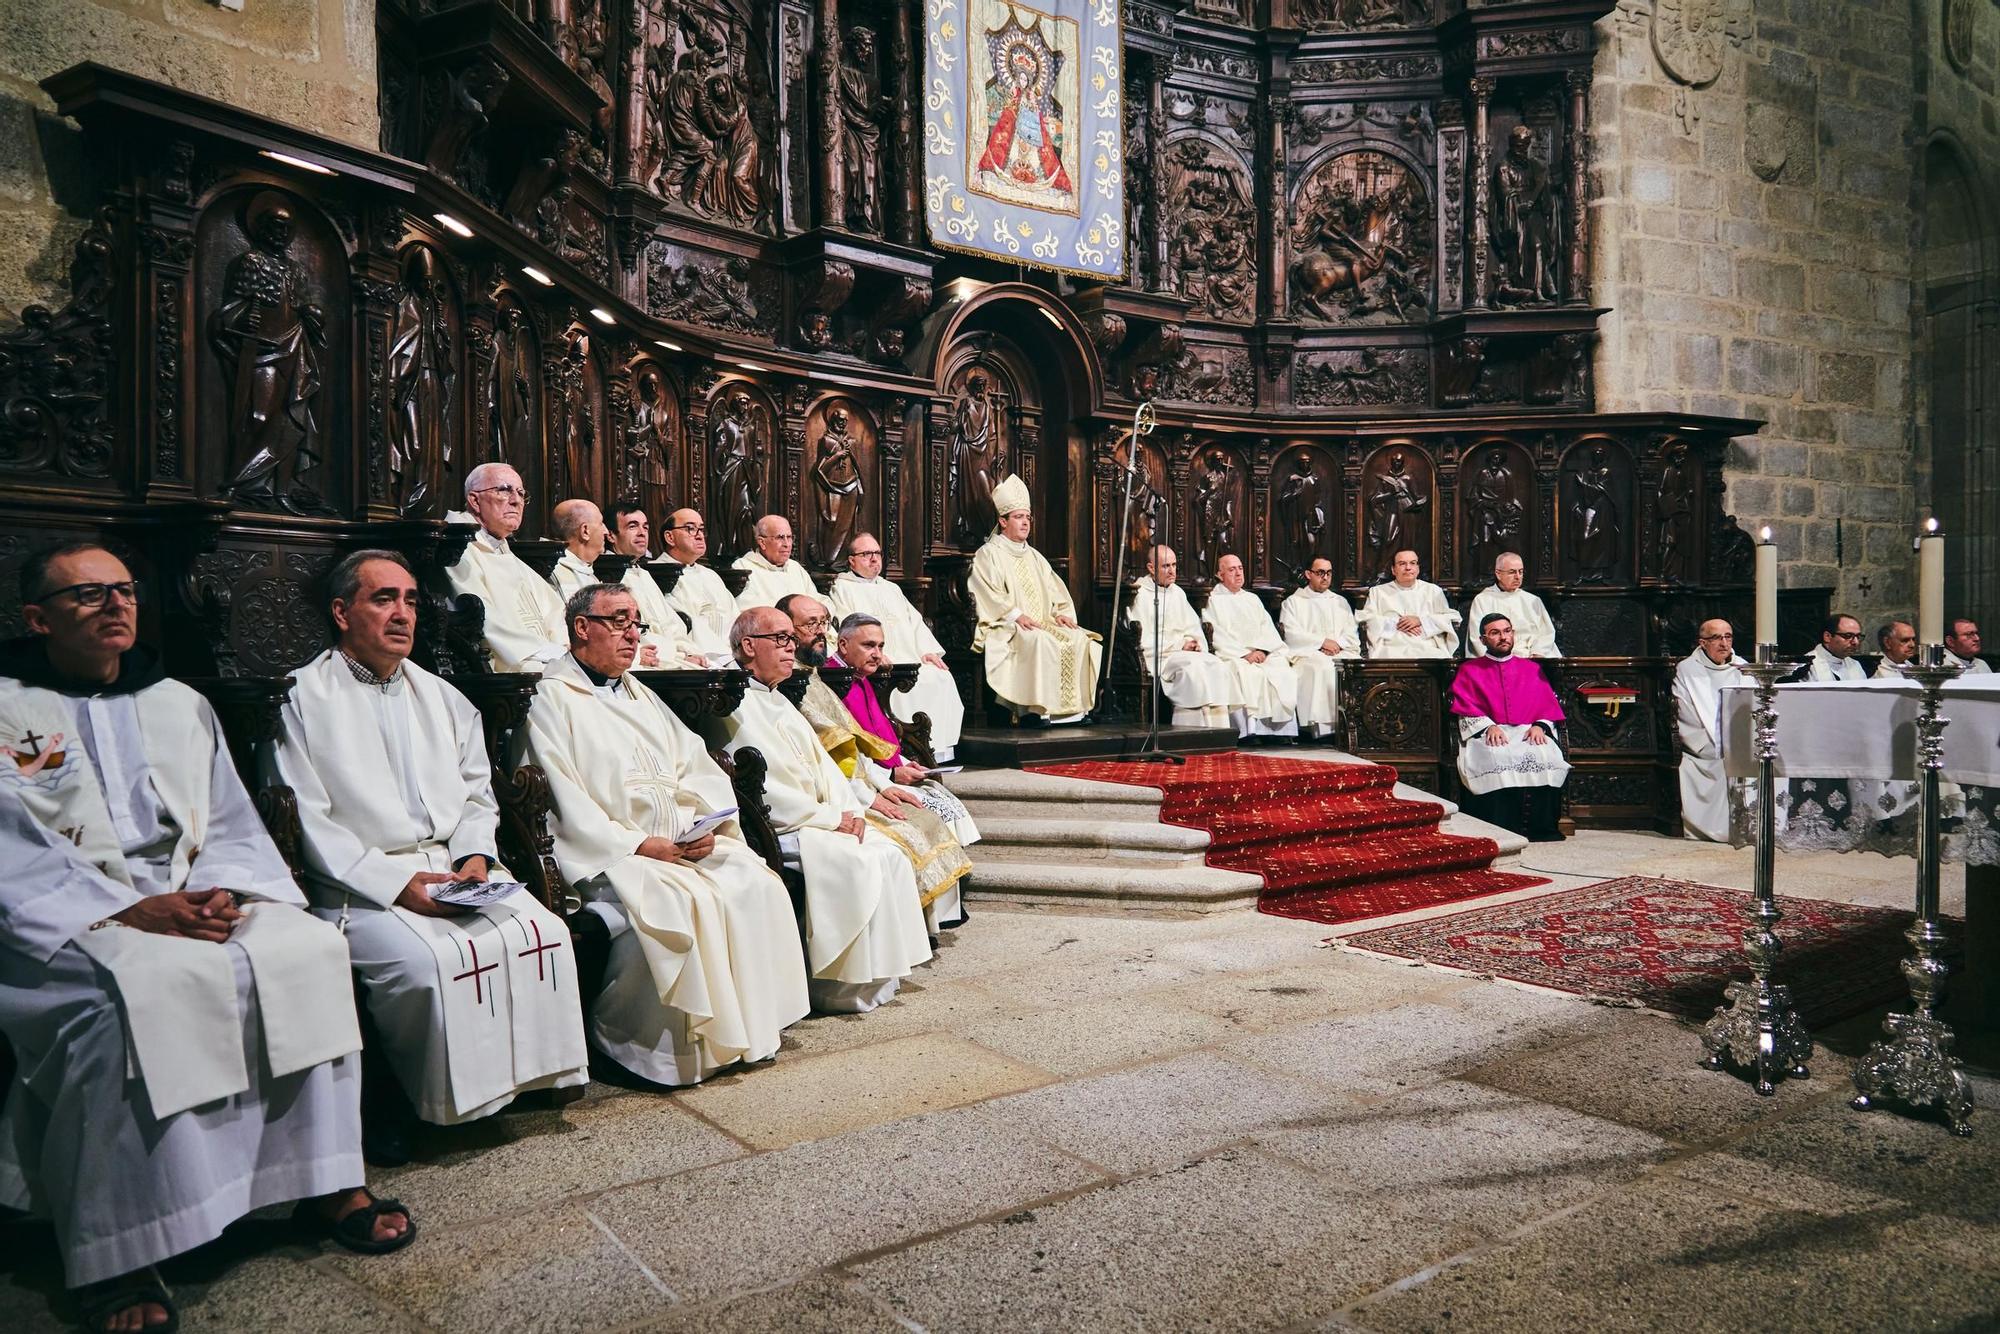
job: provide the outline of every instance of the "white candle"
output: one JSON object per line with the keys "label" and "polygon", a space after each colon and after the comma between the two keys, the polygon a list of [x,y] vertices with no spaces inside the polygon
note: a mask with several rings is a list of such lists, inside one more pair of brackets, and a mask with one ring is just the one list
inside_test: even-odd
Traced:
{"label": "white candle", "polygon": [[1771,529],[1765,526],[1761,531],[1755,554],[1755,645],[1775,644],[1777,639],[1777,553],[1771,541]]}
{"label": "white candle", "polygon": [[1926,521],[1926,530],[1919,540],[1919,562],[1918,641],[1925,645],[1942,643],[1944,631],[1944,541],[1936,518]]}

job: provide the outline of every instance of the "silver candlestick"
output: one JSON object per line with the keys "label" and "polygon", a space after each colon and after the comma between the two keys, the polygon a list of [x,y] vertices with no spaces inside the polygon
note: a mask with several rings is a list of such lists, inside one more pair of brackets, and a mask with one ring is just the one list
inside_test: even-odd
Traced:
{"label": "silver candlestick", "polygon": [[1922,692],[1917,723],[1917,757],[1919,772],[1916,919],[1905,934],[1914,952],[1900,964],[1913,1001],[1913,1014],[1890,1013],[1883,1023],[1889,1039],[1876,1042],[1858,1063],[1853,1076],[1857,1092],[1851,1103],[1856,1110],[1867,1110],[1888,1093],[1910,1108],[1940,1104],[1954,1134],[1971,1135],[1970,1117],[1975,1105],[1970,1084],[1959,1060],[1950,1053],[1955,1034],[1933,1014],[1949,967],[1939,955],[1945,939],[1938,922],[1939,882],[1942,857],[1939,796],[1943,730],[1949,720],[1940,716],[1941,686],[1960,671],[1944,659],[1942,645],[1924,645],[1903,675],[1919,684]]}
{"label": "silver candlestick", "polygon": [[1742,941],[1752,966],[1752,978],[1727,984],[1724,1004],[1719,1006],[1702,1033],[1703,1067],[1718,1070],[1730,1067],[1754,1074],[1757,1093],[1771,1096],[1780,1077],[1806,1078],[1813,1041],[1792,1007],[1788,988],[1771,980],[1781,944],[1773,929],[1782,916],[1775,903],[1775,798],[1774,761],[1777,756],[1775,686],[1796,664],[1777,660],[1775,644],[1757,645],[1756,661],[1741,669],[1755,680],[1753,749],[1758,761],[1754,880],[1755,900]]}

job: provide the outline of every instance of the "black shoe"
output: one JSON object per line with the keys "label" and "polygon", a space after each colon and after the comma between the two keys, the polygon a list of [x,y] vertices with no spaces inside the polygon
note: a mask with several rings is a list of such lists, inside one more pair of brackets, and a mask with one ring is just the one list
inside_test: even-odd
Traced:
{"label": "black shoe", "polygon": [[986,711],[986,719],[988,726],[997,729],[1009,728],[1015,724],[1011,711],[1003,705],[996,703],[988,705]]}
{"label": "black shoe", "polygon": [[1024,729],[1034,730],[1045,729],[1050,726],[1050,720],[1046,715],[1038,714],[1023,714],[1020,719],[1018,726]]}

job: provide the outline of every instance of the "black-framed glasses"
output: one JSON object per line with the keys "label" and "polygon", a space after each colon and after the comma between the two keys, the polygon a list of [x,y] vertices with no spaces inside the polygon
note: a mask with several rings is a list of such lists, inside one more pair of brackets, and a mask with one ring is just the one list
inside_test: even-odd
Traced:
{"label": "black-framed glasses", "polygon": [[681,531],[691,533],[705,533],[705,523],[686,523],[671,526],[669,531]]}
{"label": "black-framed glasses", "polygon": [[1699,637],[1701,642],[1720,642],[1724,641],[1733,642],[1733,633],[1704,635]]}
{"label": "black-framed glasses", "polygon": [[1851,641],[1859,641],[1862,637],[1862,631],[1850,632],[1833,631],[1828,633],[1833,638]]}
{"label": "black-framed glasses", "polygon": [[1330,568],[1324,569],[1314,568],[1309,568],[1307,572],[1309,576],[1327,577],[1331,577],[1334,571]]}
{"label": "black-framed glasses", "polygon": [[873,557],[878,558],[884,555],[880,549],[873,550],[850,550],[849,554],[850,558],[856,559]]}
{"label": "black-framed glasses", "polygon": [[33,600],[37,603],[44,603],[63,596],[72,596],[78,605],[85,608],[102,608],[113,594],[136,606],[140,596],[140,587],[137,581],[112,582],[84,582],[53,590]]}
{"label": "black-framed glasses", "polygon": [[492,493],[508,499],[513,499],[525,504],[529,498],[529,491],[509,484],[500,486],[477,488],[473,494]]}
{"label": "black-framed glasses", "polygon": [[619,634],[635,630],[642,636],[648,632],[650,628],[648,624],[627,614],[610,615],[581,613],[581,618],[602,624]]}
{"label": "black-framed glasses", "polygon": [[798,637],[790,631],[779,631],[766,633],[745,634],[740,637],[746,640],[762,639],[781,644],[789,643],[795,646],[798,642]]}

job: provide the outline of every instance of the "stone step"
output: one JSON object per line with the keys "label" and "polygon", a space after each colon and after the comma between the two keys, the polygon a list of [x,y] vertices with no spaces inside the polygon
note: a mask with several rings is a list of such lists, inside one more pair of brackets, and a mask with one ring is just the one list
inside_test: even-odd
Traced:
{"label": "stone step", "polygon": [[1015,854],[1032,853],[1049,859],[1126,853],[1144,856],[1190,857],[1199,864],[1211,840],[1206,831],[1150,821],[1061,819],[1051,820],[1039,817],[989,816],[978,814],[981,839],[970,851],[976,863],[982,855],[1003,849]]}
{"label": "stone step", "polygon": [[1063,863],[975,859],[975,869],[967,883],[969,897],[975,901],[1048,905],[1090,905],[1122,908],[1208,912],[1253,907],[1262,886],[1257,876],[1199,865],[1154,865],[1119,862]]}

